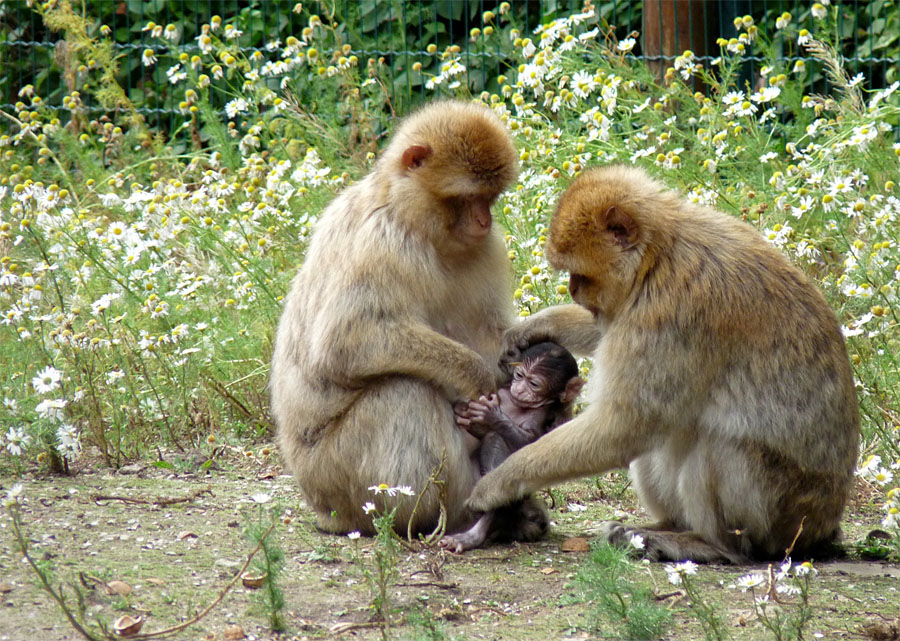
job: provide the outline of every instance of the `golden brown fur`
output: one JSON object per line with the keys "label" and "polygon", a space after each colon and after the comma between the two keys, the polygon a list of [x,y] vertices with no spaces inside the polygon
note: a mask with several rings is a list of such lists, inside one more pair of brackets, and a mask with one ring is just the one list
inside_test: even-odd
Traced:
{"label": "golden brown fur", "polygon": [[[374,497],[367,487],[379,484],[408,485],[419,493],[442,459],[450,530],[461,527],[472,519],[464,504],[476,478],[452,410],[452,401],[491,392],[496,388],[501,338],[511,319],[510,269],[502,237],[490,224],[489,206],[517,175],[517,156],[505,126],[489,109],[475,103],[445,102],[429,104],[402,123],[369,176],[341,193],[325,210],[315,230],[303,265],[292,283],[276,335],[270,386],[278,441],[284,462],[295,475],[323,530],[372,532],[371,518],[361,508]],[[439,512],[437,492],[432,488],[419,506],[413,529],[433,527]],[[405,530],[413,501],[407,501],[397,516],[397,527]]]}
{"label": "golden brown fur", "polygon": [[547,309],[510,331],[508,341],[514,345],[538,338],[554,339],[574,351],[593,352],[594,368],[588,388],[589,407],[573,420],[516,453],[477,485],[468,505],[482,512],[548,484],[628,466],[643,505],[659,522],[658,528],[640,529],[609,522],[605,533],[611,541],[626,541],[634,531],[643,535],[651,558],[738,561],[782,556],[799,532],[794,554],[806,554],[835,539],[856,463],[859,420],[853,382],[840,329],[822,294],[749,226],[725,214],[690,204],[636,168],[608,167],[585,172],[563,195],[551,225],[547,256],[555,267],[571,272],[571,296],[580,304]]}

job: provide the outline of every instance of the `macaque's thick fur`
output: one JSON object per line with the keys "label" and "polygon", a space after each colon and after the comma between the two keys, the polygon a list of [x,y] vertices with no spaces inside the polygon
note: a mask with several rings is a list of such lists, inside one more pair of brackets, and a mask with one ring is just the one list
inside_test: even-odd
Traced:
{"label": "macaque's thick fur", "polygon": [[[488,107],[473,103],[447,101],[429,104],[403,121],[370,174],[344,191],[326,208],[315,228],[304,263],[292,283],[276,335],[270,382],[272,407],[282,459],[296,477],[323,530],[339,533],[355,530],[372,533],[372,517],[363,513],[363,504],[376,499],[368,488],[382,483],[411,486],[417,493],[423,490],[430,475],[442,465],[449,532],[469,524],[473,515],[463,506],[477,478],[452,410],[452,401],[492,392],[498,382],[502,334],[512,321],[511,270],[501,232],[490,224],[490,204],[513,182],[518,170],[517,154],[505,125]],[[434,526],[439,514],[438,492],[433,486],[419,504],[412,530],[424,531]],[[416,497],[403,500],[395,526],[405,532]]]}
{"label": "macaque's thick fur", "polygon": [[594,354],[587,396],[589,405],[579,416],[517,452],[478,483],[468,505],[483,512],[533,491],[565,480],[628,466],[641,503],[659,523],[655,528],[636,528],[612,521],[605,526],[608,539],[626,543],[635,532],[643,535],[648,557],[659,559],[733,562],[781,557],[792,544],[795,557],[827,549],[838,533],[842,512],[852,488],[859,436],[858,406],[845,346],[836,317],[819,291],[781,254],[748,225],[728,215],[690,203],[637,168],[614,166],[587,171],[563,194],[551,225],[547,256],[553,266],[571,273],[570,290],[577,305],[549,307],[509,331],[506,342],[516,347],[541,338],[557,341],[574,352]]}

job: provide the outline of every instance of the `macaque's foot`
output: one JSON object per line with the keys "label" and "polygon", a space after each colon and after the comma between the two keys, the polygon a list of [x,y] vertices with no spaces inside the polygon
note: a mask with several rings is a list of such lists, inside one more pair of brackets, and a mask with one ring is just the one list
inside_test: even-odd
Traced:
{"label": "macaque's foot", "polygon": [[598,538],[618,547],[633,549],[638,551],[649,558],[652,558],[646,550],[645,538],[638,528],[630,527],[623,523],[618,521],[609,520],[601,523],[598,532]]}
{"label": "macaque's foot", "polygon": [[617,521],[606,521],[601,524],[598,538],[605,539],[612,545],[634,549],[644,557],[652,561],[679,561],[690,560],[701,563],[723,563],[740,564],[748,560],[738,553],[711,542],[707,541],[694,532],[686,531],[660,530],[630,526]]}

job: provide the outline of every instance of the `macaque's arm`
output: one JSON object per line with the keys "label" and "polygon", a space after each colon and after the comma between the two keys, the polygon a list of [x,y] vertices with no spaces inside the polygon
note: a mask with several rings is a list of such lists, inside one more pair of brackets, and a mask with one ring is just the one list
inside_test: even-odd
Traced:
{"label": "macaque's arm", "polygon": [[575,354],[583,356],[592,355],[604,333],[602,326],[589,310],[576,304],[569,304],[547,308],[509,328],[504,337],[506,352],[505,360],[515,360],[523,350],[533,343],[549,340],[560,344]]}
{"label": "macaque's arm", "polygon": [[502,464],[479,481],[466,504],[475,511],[484,512],[509,503],[537,490],[574,478],[601,473],[626,466],[644,451],[653,440],[633,417],[621,416],[620,410],[611,403],[605,407],[591,406],[583,413],[514,453]]}
{"label": "macaque's arm", "polygon": [[495,377],[480,355],[463,344],[441,335],[424,324],[409,322],[360,323],[339,336],[333,349],[335,356],[332,363],[322,363],[335,379],[346,385],[354,385],[372,378],[388,375],[405,375],[429,381],[462,397],[472,398],[495,390]]}

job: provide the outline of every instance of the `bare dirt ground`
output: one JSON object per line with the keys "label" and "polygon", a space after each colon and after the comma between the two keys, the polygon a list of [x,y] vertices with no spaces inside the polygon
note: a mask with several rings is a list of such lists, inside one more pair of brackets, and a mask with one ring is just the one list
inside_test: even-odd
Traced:
{"label": "bare dirt ground", "polygon": [[[2,496],[17,481],[26,486],[21,522],[29,540],[31,556],[52,568],[55,584],[61,584],[74,607],[75,584],[85,596],[86,614],[109,624],[124,614],[145,619],[142,633],[152,632],[185,622],[212,602],[239,570],[254,546],[244,533],[245,525],[263,509],[280,506],[284,516],[272,535],[286,554],[280,583],[285,595],[288,632],[280,636],[270,631],[265,611],[258,603],[259,592],[237,584],[212,611],[197,624],[170,637],[177,639],[383,639],[373,620],[373,590],[365,575],[374,569],[373,540],[331,536],[317,532],[292,479],[276,467],[233,458],[204,469],[188,461],[167,471],[148,464],[131,465],[117,472],[107,469],[83,470],[70,477],[0,477]],[[396,639],[587,639],[615,637],[616,621],[601,618],[574,579],[587,554],[582,545],[603,519],[645,520],[622,476],[572,482],[553,491],[552,530],[547,538],[535,544],[494,546],[458,555],[417,545],[401,549],[389,595],[394,615],[388,637]],[[900,640],[900,566],[861,559],[852,549],[878,526],[879,512],[862,487],[845,520],[845,541],[852,554],[845,560],[816,563],[819,573],[810,592],[815,615],[804,638]],[[14,543],[9,514],[0,515],[0,641],[60,641],[80,638],[24,562]],[[705,600],[715,605],[732,639],[772,639],[753,614],[751,596],[730,586],[740,576],[767,567],[704,566],[695,577]],[[673,623],[664,638],[679,639],[704,638],[682,592],[668,584],[661,563],[641,566],[641,579],[671,612]],[[131,592],[111,596],[106,588],[111,581],[123,581]],[[259,505],[260,492],[270,499]]]}

